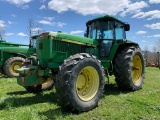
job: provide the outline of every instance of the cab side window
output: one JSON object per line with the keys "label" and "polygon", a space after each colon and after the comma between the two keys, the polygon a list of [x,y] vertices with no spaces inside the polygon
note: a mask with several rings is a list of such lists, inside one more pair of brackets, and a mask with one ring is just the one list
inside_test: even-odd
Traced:
{"label": "cab side window", "polygon": [[116,23],[115,27],[115,31],[116,37],[115,35],[116,39],[116,40],[120,40],[125,39],[125,36],[124,25],[120,24],[121,23]]}

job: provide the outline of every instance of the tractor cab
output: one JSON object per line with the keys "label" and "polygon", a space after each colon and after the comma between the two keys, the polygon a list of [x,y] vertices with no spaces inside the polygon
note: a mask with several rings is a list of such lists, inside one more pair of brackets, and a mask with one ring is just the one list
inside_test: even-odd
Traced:
{"label": "tractor cab", "polygon": [[35,48],[36,50],[36,40],[38,35],[35,35],[30,38],[29,48]]}
{"label": "tractor cab", "polygon": [[34,51],[32,52],[36,53],[36,44],[38,35],[33,35],[35,36],[30,37],[29,47],[29,51]]}
{"label": "tractor cab", "polygon": [[130,26],[127,24],[111,16],[107,16],[109,15],[105,16],[91,20],[86,23],[87,29],[86,37],[96,40],[99,42],[100,53],[100,57],[107,57],[109,55],[110,51],[110,50],[112,46],[115,41],[123,41],[127,38],[126,37],[125,31],[129,31]]}

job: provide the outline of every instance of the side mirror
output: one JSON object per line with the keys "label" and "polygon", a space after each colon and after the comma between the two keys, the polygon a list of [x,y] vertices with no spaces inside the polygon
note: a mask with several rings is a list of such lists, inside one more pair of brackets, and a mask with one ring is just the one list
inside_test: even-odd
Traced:
{"label": "side mirror", "polygon": [[130,29],[130,24],[125,24],[125,31],[129,31]]}

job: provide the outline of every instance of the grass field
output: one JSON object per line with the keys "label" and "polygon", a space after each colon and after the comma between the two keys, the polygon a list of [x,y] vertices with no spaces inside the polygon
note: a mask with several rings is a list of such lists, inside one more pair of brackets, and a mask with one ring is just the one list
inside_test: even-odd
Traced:
{"label": "grass field", "polygon": [[74,114],[69,112],[63,112],[57,104],[55,93],[55,89],[41,93],[37,94],[30,93],[26,92],[24,88],[20,86],[16,83],[16,79],[6,78],[2,75],[0,75],[0,120],[116,120],[114,119],[121,120],[160,120],[160,70],[157,68],[146,68],[145,82],[142,89],[134,92],[130,92],[119,90],[114,81],[113,78],[110,80],[110,84],[106,84],[104,94],[102,98],[99,102],[99,106],[90,111],[78,114]]}

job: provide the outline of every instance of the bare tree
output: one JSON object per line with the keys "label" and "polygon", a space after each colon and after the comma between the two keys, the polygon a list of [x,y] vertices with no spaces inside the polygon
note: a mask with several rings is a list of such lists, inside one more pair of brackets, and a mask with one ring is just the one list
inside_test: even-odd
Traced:
{"label": "bare tree", "polygon": [[0,20],[0,40],[4,39],[5,33],[5,29],[4,31],[5,26],[5,22],[2,20]]}
{"label": "bare tree", "polygon": [[28,28],[29,34],[29,38],[30,42],[29,42],[31,46],[31,44],[32,40],[31,42],[32,37],[31,39],[32,36],[40,34],[42,29],[41,29],[39,24],[35,24],[37,23],[32,19],[29,19],[28,21],[29,25]]}
{"label": "bare tree", "polygon": [[31,36],[39,34],[42,32],[41,26],[32,19],[29,19],[29,35],[31,39]]}
{"label": "bare tree", "polygon": [[147,45],[144,49],[144,57],[146,66],[147,66],[149,61],[147,60],[149,60],[148,55],[148,47]]}
{"label": "bare tree", "polygon": [[157,49],[156,45],[154,46],[153,47],[151,52],[149,51],[147,45],[144,49],[144,56],[146,64],[146,66],[155,65],[157,64]]}
{"label": "bare tree", "polygon": [[4,39],[5,32],[3,27],[0,26],[0,40]]}
{"label": "bare tree", "polygon": [[158,39],[156,43],[158,50],[159,53],[160,51],[160,39],[159,40]]}
{"label": "bare tree", "polygon": [[154,53],[156,53],[157,49],[156,45],[155,47],[154,45],[153,48],[152,48]]}
{"label": "bare tree", "polygon": [[36,22],[35,30],[34,28],[35,34],[39,34],[38,35],[43,32],[42,27],[42,25],[41,25],[37,23]]}
{"label": "bare tree", "polygon": [[157,59],[157,47],[155,46],[153,46],[153,53],[152,62],[155,63],[156,63]]}
{"label": "bare tree", "polygon": [[34,23],[33,19],[30,18],[29,21],[29,29],[28,27],[29,31],[29,36],[31,39],[32,33],[32,29],[34,25]]}

